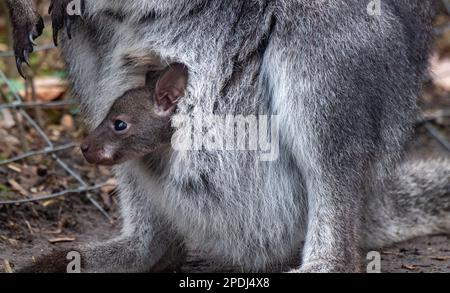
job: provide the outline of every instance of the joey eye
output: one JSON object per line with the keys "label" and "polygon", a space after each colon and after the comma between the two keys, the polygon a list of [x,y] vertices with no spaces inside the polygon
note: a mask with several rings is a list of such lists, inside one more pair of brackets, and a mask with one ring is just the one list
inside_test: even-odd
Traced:
{"label": "joey eye", "polygon": [[125,122],[121,120],[116,120],[114,123],[114,127],[115,131],[119,132],[123,132],[124,131],[128,128],[128,124]]}

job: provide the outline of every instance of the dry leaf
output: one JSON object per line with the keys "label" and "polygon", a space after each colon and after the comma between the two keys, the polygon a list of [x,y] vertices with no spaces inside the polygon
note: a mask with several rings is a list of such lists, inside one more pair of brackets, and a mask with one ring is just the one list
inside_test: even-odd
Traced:
{"label": "dry leaf", "polygon": [[74,129],[74,120],[72,116],[68,114],[67,114],[63,116],[61,120],[61,124],[65,130],[70,130]]}
{"label": "dry leaf", "polygon": [[34,235],[34,231],[29,221],[27,220],[25,220],[25,224],[26,224],[28,229],[29,229],[31,235]]}
{"label": "dry leaf", "polygon": [[2,113],[1,117],[3,118],[1,122],[1,126],[6,129],[10,129],[14,127],[16,124],[12,115],[11,111],[9,109],[5,109],[1,111]]}
{"label": "dry leaf", "polygon": [[402,270],[403,269],[414,271],[418,269],[416,266],[412,265],[407,265],[403,264],[402,266]]}
{"label": "dry leaf", "polygon": [[11,164],[7,165],[8,168],[18,173],[22,173],[22,170],[19,165],[15,164]]}
{"label": "dry leaf", "polygon": [[435,57],[432,60],[432,69],[433,75],[432,73],[434,83],[439,87],[447,91],[450,91],[450,58],[446,58],[441,60]]}
{"label": "dry leaf", "polygon": [[113,178],[111,178],[106,182],[104,186],[101,187],[101,192],[109,194],[110,193],[116,189],[118,184],[117,180]]}
{"label": "dry leaf", "polygon": [[2,138],[2,139],[7,146],[12,147],[20,145],[20,141],[17,137],[10,135],[5,131],[1,129],[0,130],[0,134]]}
{"label": "dry leaf", "polygon": [[436,257],[431,257],[431,259],[441,261],[450,261],[450,256],[434,256]]}
{"label": "dry leaf", "polygon": [[[67,82],[59,78],[53,77],[46,77],[44,78],[39,78],[35,79],[36,98],[41,101],[46,102],[53,101],[60,97],[66,92],[67,88]],[[19,93],[23,96],[28,97],[23,90]]]}
{"label": "dry leaf", "polygon": [[53,244],[58,243],[68,242],[72,242],[76,240],[75,238],[71,237],[59,237],[57,238],[49,239],[49,242]]}
{"label": "dry leaf", "polygon": [[13,179],[9,179],[8,182],[11,185],[12,189],[18,192],[22,195],[24,196],[28,196],[29,192],[22,187],[18,182]]}
{"label": "dry leaf", "polygon": [[58,200],[52,199],[53,200],[48,200],[41,203],[43,207],[47,207],[55,204],[59,202]]}
{"label": "dry leaf", "polygon": [[8,260],[4,260],[3,263],[5,273],[13,273],[13,270],[9,261]]}

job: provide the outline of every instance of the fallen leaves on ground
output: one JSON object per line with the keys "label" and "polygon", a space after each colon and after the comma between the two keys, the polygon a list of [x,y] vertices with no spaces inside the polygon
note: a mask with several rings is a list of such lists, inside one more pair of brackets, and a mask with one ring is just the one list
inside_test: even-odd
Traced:
{"label": "fallen leaves on ground", "polygon": [[74,237],[59,237],[57,238],[53,238],[49,239],[49,242],[53,244],[60,243],[68,242],[72,242],[76,240],[76,238]]}

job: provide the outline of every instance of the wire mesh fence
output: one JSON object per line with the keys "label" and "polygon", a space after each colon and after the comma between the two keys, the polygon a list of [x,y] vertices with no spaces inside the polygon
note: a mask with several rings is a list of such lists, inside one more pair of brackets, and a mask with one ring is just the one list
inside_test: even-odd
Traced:
{"label": "wire mesh fence", "polygon": [[[110,220],[113,220],[110,216],[92,196],[92,192],[98,190],[108,183],[91,185],[82,178],[69,163],[60,158],[57,154],[62,151],[77,147],[77,143],[74,142],[61,145],[55,145],[38,122],[25,110],[29,108],[52,107],[58,107],[72,104],[74,101],[50,102],[27,102],[20,96],[19,92],[4,72],[0,69],[0,84],[6,86],[8,92],[13,98],[12,102],[0,104],[0,112],[6,109],[13,110],[25,120],[38,134],[45,142],[47,146],[42,149],[31,151],[25,151],[21,154],[4,160],[0,160],[0,166],[6,165],[39,155],[47,155],[71,177],[80,185],[77,188],[67,189],[51,194],[35,197],[28,195],[25,199],[15,200],[0,201],[0,205],[7,205],[20,204],[47,200],[65,196],[69,194],[85,194],[91,203],[106,217]],[[14,57],[14,52],[10,51],[6,52],[0,52],[0,58],[9,57]],[[49,50],[55,49],[53,45],[47,45],[36,49],[36,51]]]}
{"label": "wire mesh fence", "polygon": [[[36,156],[47,156],[63,169],[66,173],[78,183],[78,187],[72,188],[68,188],[58,192],[34,197],[30,194],[19,200],[12,200],[0,201],[0,205],[14,205],[47,200],[62,197],[71,194],[84,194],[94,206],[106,217],[110,220],[112,220],[110,216],[94,198],[92,194],[107,184],[106,182],[101,184],[92,184],[83,179],[77,172],[70,162],[63,160],[58,154],[63,151],[77,147],[77,143],[73,142],[57,145],[51,140],[46,132],[37,120],[30,115],[26,110],[41,108],[56,108],[74,104],[72,100],[49,102],[25,101],[13,83],[4,72],[0,69],[0,85],[5,86],[10,96],[13,97],[12,101],[0,103],[0,113],[5,110],[10,110],[21,116],[37,133],[45,142],[46,146],[41,149],[30,151],[23,149],[21,154],[0,161],[0,166],[6,165],[27,159]],[[434,124],[435,119],[442,117],[450,117],[450,110],[444,110],[435,115],[440,117],[424,116],[419,119],[418,123],[423,124],[428,133],[443,146],[446,150],[450,152],[450,140]],[[5,52],[0,52],[0,58],[14,58],[14,51],[7,51]],[[45,45],[35,49],[35,51],[39,51],[54,50],[54,45]],[[446,27],[440,27],[435,30],[436,34],[443,34],[450,29],[450,24]],[[450,14],[450,1],[446,0],[442,0],[449,12]],[[32,78],[29,83],[29,87],[34,87]]]}

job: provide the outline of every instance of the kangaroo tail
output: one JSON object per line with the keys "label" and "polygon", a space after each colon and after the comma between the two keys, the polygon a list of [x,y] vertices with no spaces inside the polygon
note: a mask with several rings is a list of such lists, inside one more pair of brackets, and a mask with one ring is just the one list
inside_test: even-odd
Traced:
{"label": "kangaroo tail", "polygon": [[377,188],[375,193],[369,197],[365,213],[366,217],[363,221],[364,234],[362,238],[364,248],[377,248],[424,235],[444,233],[450,233],[450,159],[438,159],[427,161],[412,161],[403,163],[387,178],[382,180],[381,187]]}

